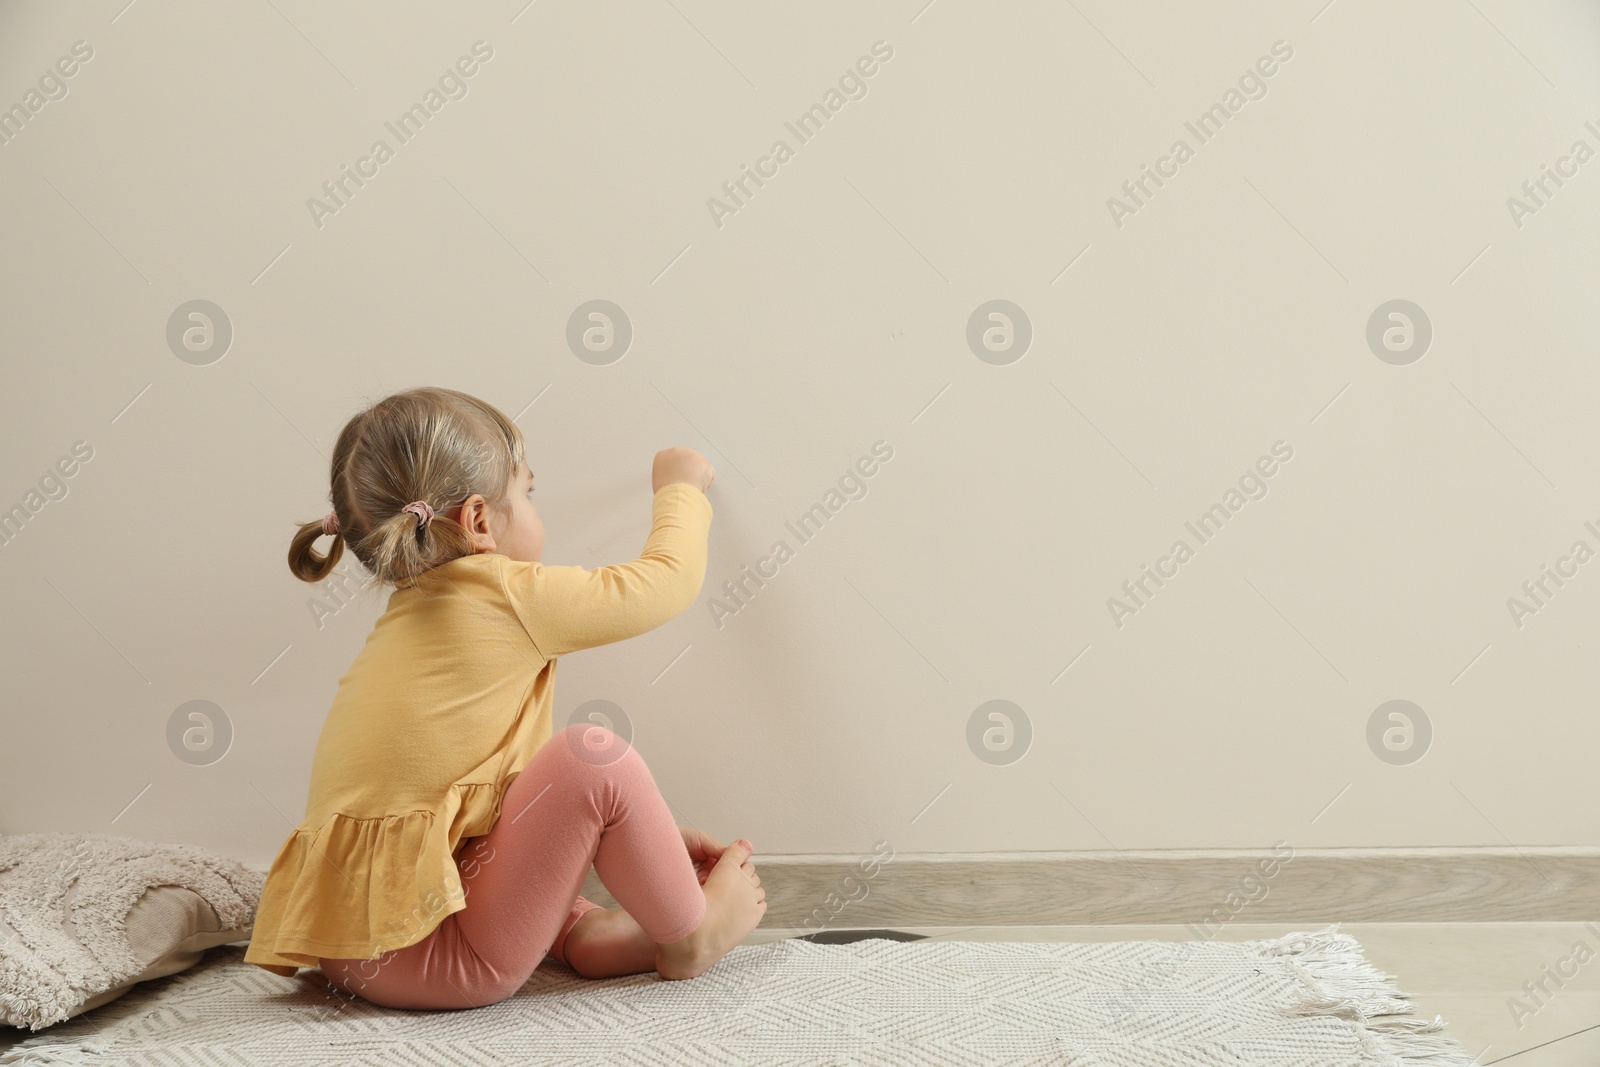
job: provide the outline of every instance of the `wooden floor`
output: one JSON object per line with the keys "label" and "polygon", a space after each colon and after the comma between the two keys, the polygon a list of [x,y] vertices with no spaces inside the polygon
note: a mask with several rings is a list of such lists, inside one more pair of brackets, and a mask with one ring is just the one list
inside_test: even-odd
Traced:
{"label": "wooden floor", "polygon": [[[1505,1063],[1509,1067],[1597,1067],[1600,1063],[1600,955],[1580,964],[1572,949],[1579,939],[1600,953],[1600,939],[1577,923],[1345,923],[1339,929],[1359,939],[1373,965],[1396,977],[1399,988],[1410,996],[1419,1016],[1444,1018],[1448,1030],[1482,1065]],[[989,926],[963,928],[906,926],[902,932],[955,940],[1192,940],[1195,935],[1181,926]],[[1222,928],[1216,940],[1255,940],[1313,928],[1305,925],[1235,923]],[[1553,994],[1540,1007],[1523,992],[1523,983],[1544,981]],[[754,944],[803,933],[798,930],[759,929],[746,943]],[[1546,965],[1556,974],[1558,964],[1568,972],[1578,971],[1559,988],[1542,974]],[[1517,1022],[1507,1002],[1516,996],[1536,1011]],[[828,930],[820,940],[847,940],[849,930]]]}

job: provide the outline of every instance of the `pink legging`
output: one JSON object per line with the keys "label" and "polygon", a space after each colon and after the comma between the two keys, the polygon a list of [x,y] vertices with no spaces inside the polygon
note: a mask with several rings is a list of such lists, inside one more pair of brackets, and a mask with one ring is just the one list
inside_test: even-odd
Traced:
{"label": "pink legging", "polygon": [[421,941],[372,959],[322,959],[321,971],[336,988],[383,1006],[417,1009],[466,1008],[499,1002],[521,989],[545,955],[565,963],[566,936],[584,913],[599,906],[578,895],[590,865],[618,903],[657,944],[678,940],[698,927],[706,910],[703,890],[680,832],[645,763],[633,747],[606,728],[578,722],[552,735],[506,790],[499,819],[489,833],[468,842],[456,855],[467,906],[448,915]]}

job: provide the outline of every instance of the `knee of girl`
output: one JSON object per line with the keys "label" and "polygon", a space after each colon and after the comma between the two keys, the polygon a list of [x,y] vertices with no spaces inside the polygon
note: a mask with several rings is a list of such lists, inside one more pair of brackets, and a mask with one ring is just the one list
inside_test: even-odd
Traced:
{"label": "knee of girl", "polygon": [[578,722],[565,727],[560,733],[566,752],[582,764],[602,769],[612,768],[640,758],[626,739],[606,727],[586,722]]}

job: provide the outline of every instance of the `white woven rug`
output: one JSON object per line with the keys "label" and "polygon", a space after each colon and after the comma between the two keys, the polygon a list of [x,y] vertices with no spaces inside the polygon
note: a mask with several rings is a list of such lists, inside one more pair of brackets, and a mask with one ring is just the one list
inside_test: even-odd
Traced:
{"label": "white woven rug", "polygon": [[1410,1008],[1389,979],[1367,964],[1355,939],[1332,928],[1273,941],[1062,943],[869,940],[839,947],[794,940],[739,947],[700,979],[666,983],[653,974],[591,982],[547,961],[518,995],[495,1006],[456,1012],[412,1012],[381,1008],[335,994],[314,970],[286,980],[244,963],[238,946],[215,949],[191,971],[148,983],[105,1007],[32,1037],[0,1056],[0,1064],[109,1064],[156,1067],[294,1065],[635,1065],[639,1067],[849,1064],[969,1067],[981,1064],[1056,1064],[1086,1067],[1468,1067],[1475,1061],[1442,1032],[1442,1022],[1403,1017]]}

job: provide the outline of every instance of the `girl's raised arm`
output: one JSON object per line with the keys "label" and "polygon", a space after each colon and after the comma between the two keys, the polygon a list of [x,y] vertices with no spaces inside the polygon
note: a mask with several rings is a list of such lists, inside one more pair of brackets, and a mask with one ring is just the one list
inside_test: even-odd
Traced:
{"label": "girl's raised arm", "polygon": [[654,629],[687,609],[699,594],[707,566],[709,526],[714,512],[703,490],[682,481],[661,485],[654,493],[652,527],[641,555],[634,561],[592,569],[507,561],[504,572],[509,599],[536,647],[546,659],[632,637]]}

